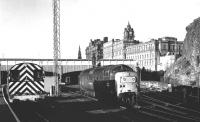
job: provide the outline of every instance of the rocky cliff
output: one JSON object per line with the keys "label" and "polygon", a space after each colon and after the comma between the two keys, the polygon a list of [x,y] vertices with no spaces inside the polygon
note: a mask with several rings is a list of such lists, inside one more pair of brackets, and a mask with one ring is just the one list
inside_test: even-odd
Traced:
{"label": "rocky cliff", "polygon": [[187,33],[184,40],[183,55],[183,56],[178,59],[177,60],[176,62],[167,69],[165,74],[164,76],[165,82],[167,82],[171,83],[175,85],[185,85],[196,86],[197,84],[196,82],[198,78],[197,75],[200,70],[198,64],[199,66],[200,58],[199,60],[200,54],[200,17],[196,19],[191,23],[186,28]]}

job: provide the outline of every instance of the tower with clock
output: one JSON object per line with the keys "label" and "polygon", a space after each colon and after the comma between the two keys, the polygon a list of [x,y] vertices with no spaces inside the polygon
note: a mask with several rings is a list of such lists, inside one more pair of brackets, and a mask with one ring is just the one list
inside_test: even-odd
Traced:
{"label": "tower with clock", "polygon": [[129,22],[128,23],[128,24],[126,28],[124,30],[124,40],[129,41],[134,41],[134,37],[135,38],[133,27],[132,29],[131,26]]}

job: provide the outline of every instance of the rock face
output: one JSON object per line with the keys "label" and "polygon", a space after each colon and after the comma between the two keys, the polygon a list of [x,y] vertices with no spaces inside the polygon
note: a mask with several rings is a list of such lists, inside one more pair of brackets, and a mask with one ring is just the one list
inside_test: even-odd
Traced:
{"label": "rock face", "polygon": [[165,82],[167,82],[171,83],[175,85],[184,85],[195,86],[197,85],[198,77],[197,77],[200,71],[199,64],[200,60],[199,56],[200,58],[200,17],[196,19],[190,24],[186,27],[187,33],[184,40],[183,55],[183,56],[178,59],[177,60],[176,62],[167,69],[165,74],[164,76]]}
{"label": "rock face", "polygon": [[195,58],[193,57],[195,52],[194,53],[195,49],[194,49],[195,47],[197,52],[195,53],[199,53],[200,49],[200,17],[196,19],[191,23],[191,24],[186,27],[187,33],[184,40],[184,45],[183,52],[185,53],[183,53],[186,58],[187,56],[188,61],[189,60],[192,58]]}

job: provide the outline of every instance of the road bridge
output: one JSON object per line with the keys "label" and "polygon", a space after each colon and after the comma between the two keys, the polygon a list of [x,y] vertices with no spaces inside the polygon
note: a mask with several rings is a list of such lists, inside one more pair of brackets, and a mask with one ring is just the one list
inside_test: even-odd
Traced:
{"label": "road bridge", "polygon": [[[16,58],[0,58],[1,70],[2,71],[7,71],[14,65],[19,63],[28,62],[34,63],[40,65],[44,68],[44,70],[49,72],[53,72],[54,68],[54,64],[53,59],[34,59]],[[79,71],[87,69],[92,67],[92,61],[87,59],[60,59],[59,61],[61,65],[61,69],[62,73],[72,72],[75,71]],[[135,68],[137,62],[135,60],[129,59],[104,59],[99,61],[101,65],[101,66],[108,65],[124,64],[128,65],[133,68]]]}

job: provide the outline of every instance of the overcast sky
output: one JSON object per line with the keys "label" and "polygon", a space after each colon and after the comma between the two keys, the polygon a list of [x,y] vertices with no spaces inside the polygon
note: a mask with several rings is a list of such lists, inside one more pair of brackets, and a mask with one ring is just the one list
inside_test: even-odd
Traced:
{"label": "overcast sky", "polygon": [[[195,19],[195,18],[200,17],[200,0],[60,0],[61,8],[60,16],[61,18],[61,37],[60,41],[61,45],[61,58],[78,58],[78,47],[81,46],[82,56],[85,59],[85,49],[88,45],[91,39],[96,39],[98,38],[103,39],[106,35],[111,40],[112,38],[119,39],[123,39],[123,32],[129,21],[135,32],[135,39],[145,42],[150,40],[152,38],[157,38],[167,36],[177,37],[179,41],[183,41],[186,33],[185,27]],[[53,21],[52,0],[0,0],[0,58],[53,58]]]}

